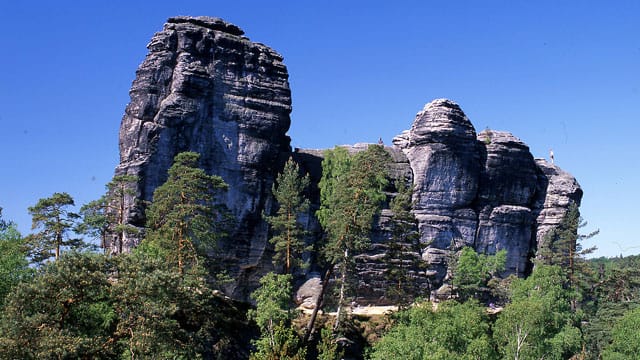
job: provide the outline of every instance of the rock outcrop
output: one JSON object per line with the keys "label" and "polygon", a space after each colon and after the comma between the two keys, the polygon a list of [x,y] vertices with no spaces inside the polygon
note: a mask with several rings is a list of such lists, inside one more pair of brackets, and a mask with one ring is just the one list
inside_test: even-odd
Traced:
{"label": "rock outcrop", "polygon": [[[134,188],[135,195],[127,199],[127,222],[143,228],[145,203],[152,200],[153,191],[165,181],[174,156],[183,150],[201,153],[201,166],[207,173],[221,176],[230,186],[223,200],[236,220],[229,240],[221,245],[227,272],[236,280],[229,290],[236,299],[247,300],[261,275],[272,269],[270,262],[271,246],[268,242],[268,228],[261,215],[275,209],[270,190],[287,157],[292,156],[311,177],[310,212],[301,217],[309,231],[308,243],[320,240],[323,233],[313,213],[319,206],[318,182],[321,176],[322,150],[291,150],[287,133],[290,124],[291,100],[287,71],[281,56],[267,46],[249,41],[238,27],[216,18],[202,17],[176,17],[170,19],[148,44],[149,53],[138,70],[130,92],[131,100],[125,111],[120,130],[120,162],[115,173],[139,176]],[[436,288],[445,282],[450,271],[448,262],[452,254],[466,245],[489,255],[505,248],[508,254],[506,274],[526,274],[530,269],[532,257],[548,231],[559,224],[571,203],[579,203],[583,192],[574,177],[554,165],[533,157],[525,144],[510,133],[486,129],[478,134],[460,107],[450,100],[438,99],[428,104],[417,115],[411,128],[396,137],[392,146],[386,148],[393,160],[389,170],[389,177],[414,186],[414,211],[420,236],[420,252],[406,249],[430,264],[428,270],[412,269],[419,289]],[[359,303],[385,304],[385,290],[389,285],[384,275],[387,266],[384,260],[389,244],[388,220],[393,214],[384,208],[373,231],[371,248],[357,258]],[[320,281],[313,254],[307,254],[311,265],[306,284],[301,287],[299,302],[313,306]],[[122,251],[128,251],[138,243],[139,237],[127,238]],[[362,151],[367,144],[348,146],[350,152]],[[389,202],[396,194],[392,185],[387,191]],[[112,243],[112,252],[120,250]]]}
{"label": "rock outcrop", "polygon": [[[417,115],[411,128],[394,138],[394,146],[385,148],[392,158],[388,175],[395,181],[405,181],[414,187],[414,214],[418,221],[422,257],[429,269],[415,269],[412,276],[418,288],[435,290],[445,283],[450,273],[449,258],[464,246],[469,246],[481,253],[492,254],[504,249],[508,253],[505,274],[526,275],[531,269],[531,260],[547,232],[561,222],[571,202],[580,204],[582,191],[576,180],[569,174],[541,159],[534,159],[527,145],[508,132],[487,129],[477,134],[470,121],[456,103],[444,98],[430,102]],[[383,209],[371,236],[372,248],[357,257],[357,270],[359,281],[357,291],[359,303],[389,304],[385,293],[388,285],[385,275],[389,259],[385,259],[390,237],[387,224],[392,214],[389,209]],[[312,174],[312,183],[319,181],[321,174],[322,150],[299,150],[293,155],[304,170]],[[310,297],[308,288],[319,281],[317,277],[311,277],[300,296],[301,303]],[[366,149],[366,143],[346,147],[352,153]],[[316,191],[311,200],[318,208],[320,199]],[[393,187],[388,190],[389,201],[396,195]],[[319,225],[310,223],[310,228],[319,233]]]}
{"label": "rock outcrop", "polygon": [[447,258],[463,246],[472,246],[477,252],[493,254],[502,249],[507,251],[506,274],[524,275],[530,270],[532,257],[548,230],[561,222],[571,202],[580,203],[582,192],[576,180],[569,174],[543,160],[535,160],[524,143],[510,133],[486,129],[476,136],[474,128],[457,104],[449,100],[440,99],[430,102],[417,116],[411,129],[394,138],[394,144],[406,154],[414,176],[415,195],[415,213],[420,225],[421,240],[424,247],[423,257],[436,272],[432,282],[437,287],[448,275]]}
{"label": "rock outcrop", "polygon": [[[267,240],[267,228],[261,216],[264,209],[270,207],[270,188],[285,159],[280,155],[290,153],[290,139],[286,134],[290,125],[291,100],[287,70],[280,55],[265,45],[251,42],[239,28],[220,19],[205,17],[175,17],[169,19],[162,30],[154,35],[148,46],[149,53],[138,69],[130,92],[131,100],[126,109],[120,128],[120,163],[116,169],[116,174],[131,174],[140,177],[135,189],[136,195],[129,200],[128,222],[139,227],[144,225],[144,201],[151,201],[154,189],[165,181],[174,156],[181,151],[194,151],[201,154],[201,165],[208,173],[221,176],[229,186],[224,201],[234,216],[237,225],[232,232],[233,244],[223,244],[223,250],[230,264],[230,274],[246,282],[254,282],[253,270],[262,262]],[[125,243],[124,252],[136,245],[139,239],[131,236]],[[241,298],[248,294],[235,294]]]}
{"label": "rock outcrop", "polygon": [[572,175],[543,159],[534,159],[538,168],[537,196],[534,200],[533,209],[536,227],[535,236],[537,248],[541,246],[547,233],[561,223],[571,203],[579,205],[583,196],[583,192],[578,182]]}
{"label": "rock outcrop", "polygon": [[439,280],[446,275],[446,259],[449,255],[448,250],[459,248],[465,245],[474,246],[477,229],[477,215],[474,209],[474,205],[478,192],[482,167],[480,145],[476,137],[476,132],[469,120],[457,104],[441,98],[428,104],[418,113],[410,130],[403,133],[394,139],[394,144],[400,148],[407,157],[414,177],[414,213],[418,220],[422,242],[425,248],[424,258],[438,273]]}

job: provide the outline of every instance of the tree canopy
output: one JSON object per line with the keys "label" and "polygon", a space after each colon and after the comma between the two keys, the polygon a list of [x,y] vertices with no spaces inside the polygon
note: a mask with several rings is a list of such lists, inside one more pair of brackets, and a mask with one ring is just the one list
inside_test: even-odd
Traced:
{"label": "tree canopy", "polygon": [[52,258],[58,259],[64,249],[77,249],[86,245],[81,239],[71,236],[72,232],[79,217],[79,215],[69,209],[75,205],[73,198],[67,193],[62,193],[54,193],[51,197],[39,199],[38,203],[28,209],[32,217],[32,229],[38,231],[28,236],[27,241],[30,259],[33,263],[40,264]]}
{"label": "tree canopy", "polygon": [[148,229],[146,241],[163,254],[169,262],[175,265],[179,272],[183,272],[187,267],[197,263],[199,257],[205,255],[207,251],[216,246],[216,242],[224,235],[226,216],[224,209],[220,204],[219,195],[227,189],[227,184],[218,176],[206,174],[198,165],[200,155],[193,152],[184,152],[177,155],[174,159],[174,163],[168,171],[169,176],[165,183],[154,190],[153,201],[147,210],[147,225]]}
{"label": "tree canopy", "polygon": [[269,241],[275,246],[275,254],[273,258],[274,265],[279,264],[284,268],[284,273],[291,273],[294,267],[302,268],[304,264],[302,260],[302,254],[307,248],[304,242],[304,228],[298,219],[300,214],[308,210],[309,202],[304,196],[304,191],[309,185],[309,175],[301,176],[298,165],[290,158],[286,163],[282,172],[278,176],[272,190],[278,205],[277,215],[267,216],[266,219],[271,226],[272,236]]}
{"label": "tree canopy", "polygon": [[14,287],[29,276],[31,271],[28,265],[27,254],[24,245],[24,240],[13,222],[2,219],[2,208],[0,208],[0,309],[3,307],[5,297],[12,292]]}
{"label": "tree canopy", "polygon": [[370,145],[367,149],[351,156],[345,148],[337,147],[332,150],[327,150],[322,164],[323,170],[322,178],[319,185],[321,198],[320,209],[315,213],[327,235],[327,239],[321,250],[322,255],[331,266],[336,265],[339,276],[337,280],[339,285],[338,308],[334,330],[338,328],[346,295],[348,279],[351,275],[354,256],[368,247],[370,243],[369,236],[373,226],[374,217],[379,211],[382,203],[387,198],[383,190],[388,185],[387,174],[387,165],[391,158],[381,145]]}
{"label": "tree canopy", "polygon": [[378,342],[374,344],[371,359],[375,360],[402,359],[418,360],[435,359],[493,359],[495,356],[489,331],[490,327],[488,318],[483,307],[474,302],[459,303],[454,301],[449,301],[438,304],[437,309],[432,308],[431,303],[425,303],[408,309],[398,314],[395,326]]}

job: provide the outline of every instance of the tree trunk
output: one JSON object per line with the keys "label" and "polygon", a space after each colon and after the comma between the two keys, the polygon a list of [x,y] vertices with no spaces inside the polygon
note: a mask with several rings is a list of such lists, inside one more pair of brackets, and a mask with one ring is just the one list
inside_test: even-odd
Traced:
{"label": "tree trunk", "polygon": [[286,274],[290,274],[290,261],[291,253],[290,249],[291,245],[291,233],[290,224],[291,218],[291,214],[290,210],[287,214],[288,217],[287,222],[287,239],[286,260]]}
{"label": "tree trunk", "polygon": [[58,260],[60,256],[60,250],[62,242],[62,235],[59,233],[57,233],[56,236],[56,240],[55,255],[55,259]]}
{"label": "tree trunk", "polygon": [[319,310],[322,304],[324,295],[328,286],[328,283],[331,276],[332,275],[333,265],[330,265],[326,271],[325,276],[322,283],[321,291],[318,297],[306,330],[303,340],[304,343],[308,343],[310,337],[313,332],[314,328],[314,324]]}
{"label": "tree trunk", "polygon": [[184,264],[183,257],[184,245],[183,234],[182,230],[183,226],[184,225],[180,224],[178,230],[178,255],[177,253],[178,259],[178,271],[181,276],[183,274],[183,270]]}
{"label": "tree trunk", "polygon": [[340,323],[340,319],[345,297],[345,288],[347,273],[348,249],[345,249],[344,252],[343,262],[341,272],[341,280],[338,306],[336,314],[336,318],[333,329],[334,332],[338,330]]}

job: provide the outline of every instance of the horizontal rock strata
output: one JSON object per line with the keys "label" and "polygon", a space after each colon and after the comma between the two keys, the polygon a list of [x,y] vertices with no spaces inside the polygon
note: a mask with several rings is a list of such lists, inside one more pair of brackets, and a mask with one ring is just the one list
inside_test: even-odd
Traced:
{"label": "horizontal rock strata", "polygon": [[[216,256],[222,256],[227,271],[235,280],[228,290],[237,299],[248,300],[260,276],[273,269],[270,260],[273,250],[268,242],[269,230],[262,216],[276,210],[270,188],[286,160],[290,155],[311,178],[309,212],[300,217],[309,232],[307,243],[312,244],[322,239],[322,231],[313,212],[320,207],[318,183],[321,177],[323,150],[290,149],[290,139],[286,134],[290,125],[291,99],[287,70],[280,55],[265,45],[250,41],[238,27],[215,17],[175,17],[169,19],[162,30],[155,34],[148,45],[148,54],[138,69],[130,91],[131,100],[126,109],[120,128],[120,161],[115,174],[135,174],[139,179],[133,188],[135,195],[126,199],[127,223],[143,228],[145,205],[152,200],[153,191],[165,181],[174,156],[183,150],[201,153],[201,166],[207,173],[221,176],[230,186],[222,200],[236,221],[228,240],[220,245]],[[417,115],[410,129],[395,137],[392,146],[385,147],[393,159],[389,169],[389,178],[414,186],[414,213],[420,235],[420,251],[407,247],[404,255],[423,259],[430,267],[410,270],[418,288],[425,290],[440,288],[450,274],[449,259],[465,245],[483,253],[492,254],[503,249],[508,252],[506,274],[524,275],[530,270],[532,257],[547,232],[559,224],[571,203],[580,203],[582,191],[574,177],[554,165],[532,157],[527,145],[508,132],[487,129],[478,133],[460,107],[450,100],[438,99],[427,104]],[[359,303],[388,304],[385,292],[390,285],[385,277],[390,237],[388,223],[393,213],[386,207],[380,214],[371,237],[372,247],[356,258],[359,279],[357,294]],[[309,279],[301,288],[298,299],[306,308],[314,305],[321,272],[314,252],[305,255],[311,267],[299,277]],[[122,250],[127,252],[139,242],[140,234],[127,238]],[[366,149],[367,143],[347,146],[351,153]],[[389,186],[387,204],[395,195],[395,186]],[[119,252],[119,247],[111,243],[111,252]]]}

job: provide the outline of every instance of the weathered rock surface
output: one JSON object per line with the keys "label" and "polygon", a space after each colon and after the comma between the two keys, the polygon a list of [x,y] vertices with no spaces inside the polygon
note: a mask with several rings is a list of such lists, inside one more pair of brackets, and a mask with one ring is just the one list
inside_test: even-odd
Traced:
{"label": "weathered rock surface", "polygon": [[510,133],[487,129],[476,136],[474,128],[457,104],[440,98],[431,102],[418,114],[411,129],[394,138],[394,144],[406,154],[413,172],[416,204],[414,211],[420,225],[421,239],[424,249],[423,257],[436,272],[432,285],[439,286],[449,271],[447,263],[452,251],[456,251],[465,246],[472,246],[477,252],[493,254],[502,249],[507,251],[506,274],[523,275],[531,268],[530,261],[545,233],[561,222],[571,202],[580,203],[582,192],[576,180],[569,174],[543,160],[534,161],[528,147]]}
{"label": "weathered rock surface", "polygon": [[[291,100],[287,70],[280,55],[265,45],[251,42],[239,28],[220,19],[205,17],[175,17],[168,20],[162,31],[156,33],[148,45],[149,53],[138,69],[130,92],[131,100],[126,109],[120,128],[120,162],[115,173],[139,175],[135,198],[130,199],[129,223],[141,227],[145,223],[143,201],[151,201],[154,189],[165,181],[174,156],[181,151],[194,151],[201,154],[201,165],[208,173],[221,176],[229,185],[224,201],[235,217],[237,225],[232,233],[233,244],[222,244],[233,275],[245,282],[255,282],[254,271],[263,261],[268,228],[260,216],[263,210],[270,207],[270,189],[284,161],[280,154],[290,152],[290,140],[286,133],[290,125]],[[134,237],[125,242],[125,251],[136,245],[139,239]],[[248,294],[235,294],[242,297]]]}
{"label": "weathered rock surface", "polygon": [[575,178],[570,174],[564,171],[557,166],[549,163],[543,159],[535,159],[538,169],[538,190],[533,206],[533,213],[536,218],[536,224],[535,241],[538,248],[542,245],[545,235],[552,229],[561,223],[571,203],[580,204],[583,195],[583,191]]}
{"label": "weathered rock surface", "polygon": [[521,141],[510,133],[491,130],[485,130],[479,134],[478,138],[485,148],[482,155],[484,159],[484,170],[481,174],[480,183],[476,208],[478,212],[478,230],[475,242],[475,249],[480,252],[492,254],[503,249],[508,253],[506,268],[507,273],[523,274],[529,267],[529,260],[534,251],[531,234],[534,222],[534,217],[532,213],[532,205],[537,189],[538,171],[528,147]]}
{"label": "weathered rock surface", "polygon": [[[130,91],[131,101],[125,111],[120,130],[120,161],[115,174],[137,174],[136,195],[128,199],[128,222],[141,228],[144,224],[145,201],[152,201],[153,190],[164,182],[174,156],[183,150],[201,153],[201,165],[208,173],[221,176],[230,186],[223,200],[234,216],[237,223],[229,239],[220,250],[226,257],[227,272],[236,279],[231,289],[235,299],[247,300],[259,277],[271,269],[272,246],[268,242],[268,228],[261,215],[275,209],[270,191],[275,178],[287,158],[291,155],[310,176],[310,212],[301,217],[309,231],[308,243],[321,239],[322,231],[313,213],[319,206],[319,185],[323,150],[290,150],[290,140],[286,134],[290,124],[291,100],[287,70],[280,55],[264,45],[251,42],[238,27],[216,18],[202,17],[176,17],[170,19],[148,44],[149,53],[139,68]],[[583,192],[574,178],[554,165],[533,157],[525,144],[510,133],[488,129],[478,134],[460,107],[450,100],[438,99],[428,104],[417,115],[411,128],[396,137],[391,147],[386,147],[393,160],[388,173],[391,179],[414,185],[414,213],[418,221],[421,251],[406,248],[409,255],[421,257],[431,268],[411,270],[421,289],[437,289],[447,280],[450,256],[464,246],[470,246],[480,252],[492,254],[504,248],[508,253],[506,273],[525,274],[531,267],[530,259],[546,233],[561,221],[570,203],[579,203]],[[380,215],[371,238],[372,247],[356,258],[359,280],[357,295],[359,304],[386,304],[385,292],[389,285],[384,275],[387,268],[385,258],[389,243],[388,222],[393,213],[387,207]],[[298,293],[298,301],[306,308],[314,306],[320,282],[315,255],[307,254],[310,264],[306,281]],[[133,237],[126,240],[123,251],[129,251],[140,239]],[[350,152],[362,151],[368,144],[348,146]],[[389,202],[395,195],[395,188],[391,185],[387,190]]]}
{"label": "weathered rock surface", "polygon": [[[418,221],[422,251],[419,255],[429,264],[429,269],[415,269],[414,278],[422,289],[448,289],[443,284],[450,272],[449,260],[454,253],[466,245],[481,253],[494,254],[502,249],[508,251],[505,274],[525,275],[532,268],[531,260],[546,233],[561,222],[571,202],[580,203],[582,191],[576,180],[569,174],[541,159],[534,160],[527,145],[508,132],[487,129],[476,135],[472,124],[456,103],[443,98],[430,102],[417,115],[411,128],[394,138],[394,146],[385,148],[393,158],[389,174],[393,181],[403,179],[414,186],[414,213]],[[388,304],[384,292],[389,285],[384,275],[388,265],[384,260],[390,236],[386,225],[392,215],[390,209],[383,209],[371,237],[371,248],[357,257],[358,289],[358,301],[364,303]],[[321,176],[322,150],[299,150],[293,155],[304,170],[311,174],[312,182],[317,184]],[[366,144],[357,144],[346,148],[352,153],[366,149]],[[311,201],[319,207],[319,196],[316,189]],[[390,201],[395,195],[394,187],[387,189]],[[316,223],[312,229],[319,234],[321,230]],[[318,279],[311,278],[309,286]]]}

